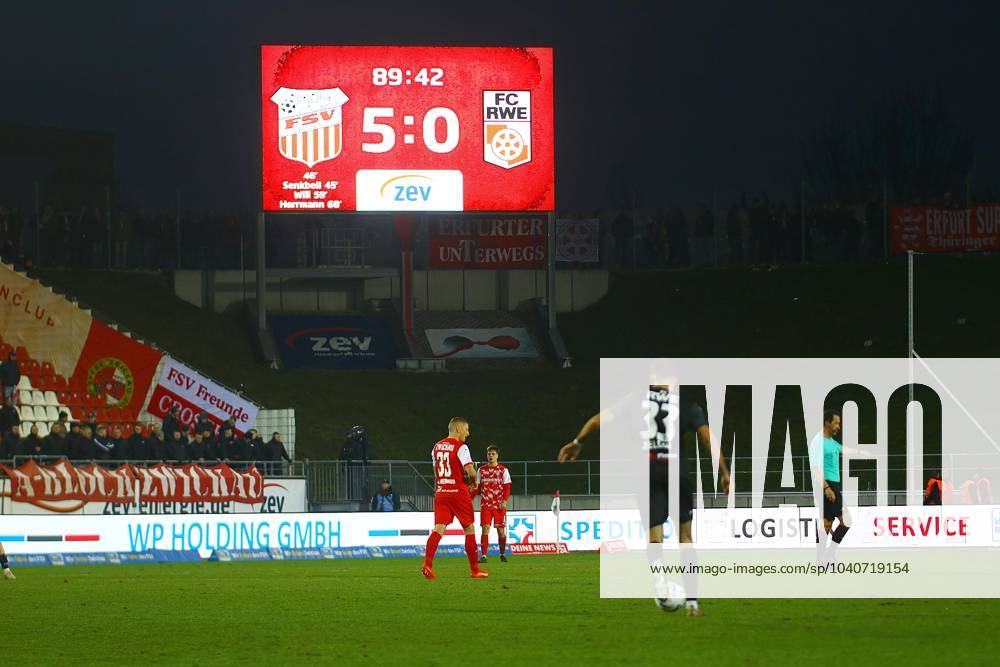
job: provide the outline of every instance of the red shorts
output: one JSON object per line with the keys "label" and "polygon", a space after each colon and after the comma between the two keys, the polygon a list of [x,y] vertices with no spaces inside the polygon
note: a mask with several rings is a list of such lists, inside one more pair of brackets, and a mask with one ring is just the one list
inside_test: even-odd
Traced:
{"label": "red shorts", "polygon": [[435,525],[443,525],[448,526],[456,518],[463,528],[474,523],[474,511],[471,499],[467,493],[455,492],[453,493],[441,493],[435,495],[434,508]]}
{"label": "red shorts", "polygon": [[480,526],[487,526],[492,525],[497,528],[505,528],[506,513],[507,509],[502,507],[495,509],[489,509],[485,508],[481,509],[481,515]]}

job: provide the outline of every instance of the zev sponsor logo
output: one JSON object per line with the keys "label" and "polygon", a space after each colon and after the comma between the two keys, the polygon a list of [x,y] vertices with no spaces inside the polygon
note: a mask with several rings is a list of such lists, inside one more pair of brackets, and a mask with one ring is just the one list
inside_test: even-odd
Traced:
{"label": "zev sponsor logo", "polygon": [[355,327],[320,327],[296,331],[286,336],[284,342],[291,348],[301,347],[304,342],[308,344],[313,356],[318,358],[339,357],[369,357],[376,356],[372,346],[373,337],[369,331],[363,328]]}
{"label": "zev sponsor logo", "polygon": [[461,171],[451,170],[358,170],[356,177],[357,210],[378,211],[463,211],[463,177]]}

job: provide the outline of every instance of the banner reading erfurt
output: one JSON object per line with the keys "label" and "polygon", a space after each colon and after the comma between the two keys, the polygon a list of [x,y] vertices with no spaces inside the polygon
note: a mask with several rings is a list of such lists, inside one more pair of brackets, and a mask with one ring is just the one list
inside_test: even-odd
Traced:
{"label": "banner reading erfurt", "polygon": [[995,251],[1000,250],[1000,203],[990,203],[955,209],[921,205],[894,207],[890,214],[890,248],[892,252],[905,252],[909,250],[925,252]]}
{"label": "banner reading erfurt", "polygon": [[441,217],[431,219],[429,233],[429,267],[439,269],[521,269],[544,268],[546,256],[546,217],[542,215],[511,216]]}

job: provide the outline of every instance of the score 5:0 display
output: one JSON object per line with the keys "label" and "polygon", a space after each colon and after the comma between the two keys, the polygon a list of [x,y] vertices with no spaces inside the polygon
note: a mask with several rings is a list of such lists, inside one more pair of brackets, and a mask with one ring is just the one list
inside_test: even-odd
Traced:
{"label": "score 5:0 display", "polygon": [[[427,111],[422,120],[422,137],[424,145],[433,153],[449,153],[457,147],[459,140],[459,121],[457,115],[452,109],[445,107],[434,107]],[[392,126],[379,120],[395,118],[395,109],[390,107],[365,107],[363,114],[363,133],[380,135],[380,142],[362,142],[361,147],[364,152],[375,153],[384,153],[390,151],[396,144],[396,132]],[[438,120],[443,120],[445,128],[444,141],[438,141],[436,130]],[[414,144],[414,135],[404,132],[403,139],[406,144]],[[413,124],[413,116],[404,116],[404,126]]]}

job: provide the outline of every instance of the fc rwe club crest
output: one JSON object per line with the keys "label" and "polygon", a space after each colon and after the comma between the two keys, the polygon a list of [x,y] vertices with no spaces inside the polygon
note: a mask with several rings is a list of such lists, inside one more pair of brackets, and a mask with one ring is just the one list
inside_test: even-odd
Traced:
{"label": "fc rwe club crest", "polygon": [[316,90],[301,90],[282,87],[270,99],[278,106],[278,145],[281,155],[288,159],[304,163],[310,168],[317,163],[337,157],[342,149],[342,108],[349,98],[339,88]]}
{"label": "fc rwe club crest", "polygon": [[484,161],[508,170],[531,161],[531,116],[530,91],[483,91],[484,117]]}

